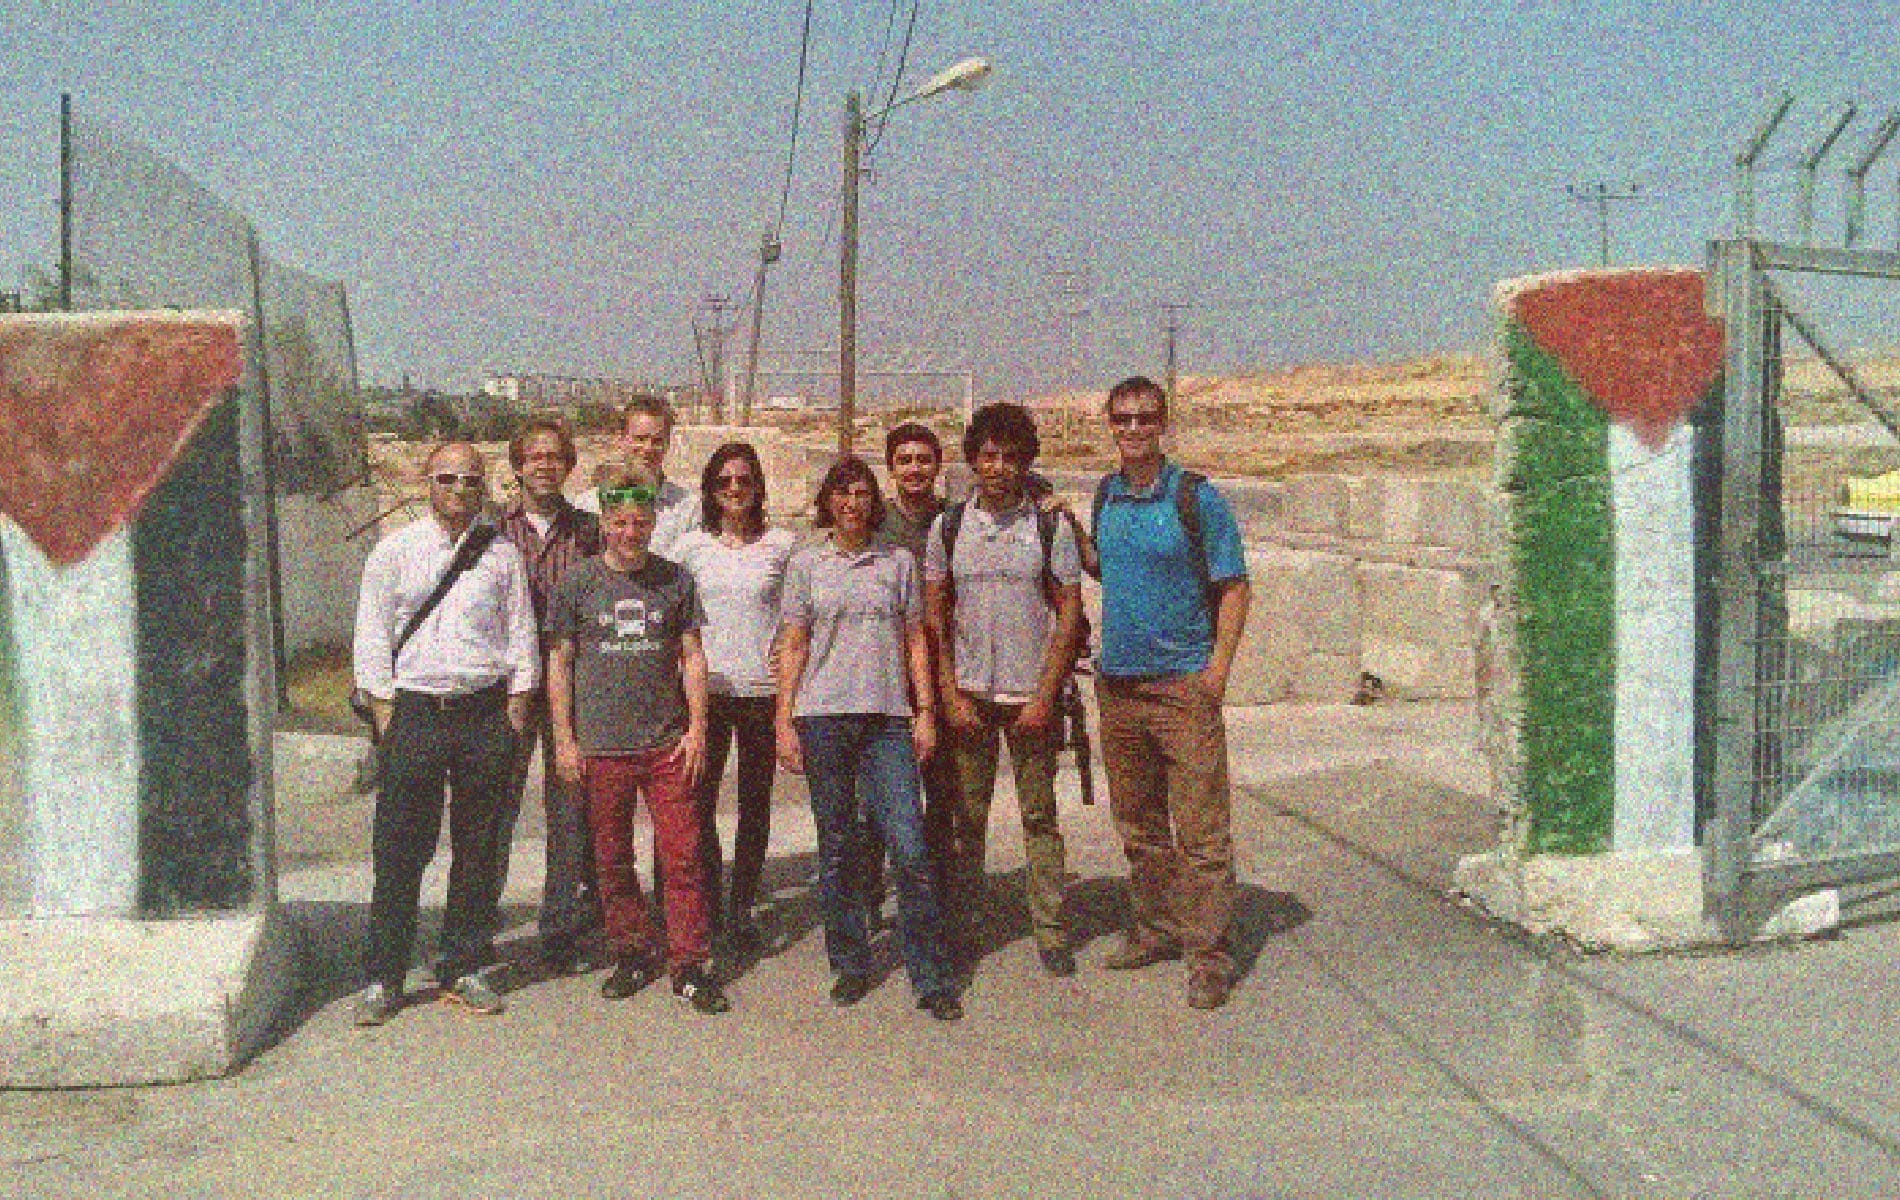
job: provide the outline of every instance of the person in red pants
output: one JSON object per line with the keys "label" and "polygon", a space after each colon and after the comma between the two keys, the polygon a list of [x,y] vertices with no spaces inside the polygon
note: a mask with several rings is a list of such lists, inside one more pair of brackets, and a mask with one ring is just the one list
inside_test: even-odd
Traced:
{"label": "person in red pants", "polygon": [[[653,473],[611,464],[598,477],[603,552],[573,568],[555,590],[550,613],[549,699],[558,773],[586,797],[608,940],[617,964],[600,989],[608,1000],[630,997],[657,978],[662,953],[675,994],[706,1014],[728,1012],[731,1003],[709,971],[711,925],[692,788],[704,768],[708,714],[708,672],[700,634],[705,619],[691,575],[676,563],[649,553],[660,481]],[[663,865],[666,932],[663,944],[640,888],[633,845],[633,819],[637,800],[644,795],[653,822],[656,857]]]}

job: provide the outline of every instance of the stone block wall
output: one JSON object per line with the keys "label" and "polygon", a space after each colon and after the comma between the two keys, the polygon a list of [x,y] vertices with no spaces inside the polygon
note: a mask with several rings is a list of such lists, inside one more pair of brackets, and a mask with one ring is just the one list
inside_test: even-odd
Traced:
{"label": "stone block wall", "polygon": [[1484,482],[1316,475],[1280,481],[1225,481],[1220,485],[1234,507],[1248,545],[1255,600],[1231,688],[1234,703],[1341,702],[1352,698],[1366,674],[1378,677],[1388,698],[1452,699],[1476,696],[1481,610],[1490,588],[1497,535],[1495,494]]}
{"label": "stone block wall", "polygon": [[[1284,480],[1216,480],[1243,532],[1254,591],[1252,609],[1230,682],[1229,703],[1348,702],[1368,672],[1381,679],[1386,696],[1399,699],[1469,699],[1478,695],[1480,616],[1490,594],[1499,542],[1499,501],[1489,482],[1311,474]],[[1097,475],[1080,472],[1053,472],[1053,481],[1078,512],[1087,513]],[[1095,588],[1084,593],[1095,616]]]}
{"label": "stone block wall", "polygon": [[[1253,607],[1230,685],[1230,703],[1343,702],[1353,697],[1365,672],[1378,676],[1388,697],[1403,699],[1471,699],[1478,694],[1480,615],[1489,595],[1501,534],[1499,500],[1489,481],[1311,474],[1284,480],[1216,480],[1242,527],[1254,589]],[[805,509],[834,452],[760,440],[757,444],[775,490],[771,506],[775,519],[802,530],[811,514]],[[702,464],[718,443],[739,430],[680,425],[670,455],[672,461]],[[1058,490],[1086,519],[1098,474],[1058,469],[1047,473]],[[963,495],[971,485],[969,474],[952,446],[943,485],[947,495]],[[862,451],[882,475],[881,444],[866,443]],[[1083,590],[1092,619],[1099,621],[1099,596],[1092,585]]]}

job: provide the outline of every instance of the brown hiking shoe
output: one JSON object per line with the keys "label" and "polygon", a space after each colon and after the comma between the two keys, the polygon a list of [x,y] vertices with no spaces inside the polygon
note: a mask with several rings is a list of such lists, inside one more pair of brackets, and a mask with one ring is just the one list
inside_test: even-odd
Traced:
{"label": "brown hiking shoe", "polygon": [[1202,972],[1194,975],[1190,980],[1187,991],[1187,1004],[1197,1010],[1210,1011],[1222,1007],[1228,1000],[1232,984],[1225,974],[1216,972]]}

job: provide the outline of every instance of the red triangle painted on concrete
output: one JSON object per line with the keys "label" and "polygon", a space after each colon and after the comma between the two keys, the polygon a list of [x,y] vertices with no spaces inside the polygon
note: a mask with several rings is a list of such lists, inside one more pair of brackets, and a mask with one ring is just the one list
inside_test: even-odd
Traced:
{"label": "red triangle painted on concrete", "polygon": [[1554,356],[1569,375],[1612,420],[1630,426],[1645,445],[1658,448],[1711,386],[1723,366],[1723,325],[1704,311],[1704,275],[1695,270],[1632,270],[1576,273],[1531,283],[1512,297],[1509,309],[1539,347]]}
{"label": "red triangle painted on concrete", "polygon": [[239,339],[240,318],[231,313],[14,314],[0,319],[0,507],[54,563],[66,566],[86,558],[100,542],[134,517],[148,494],[163,478],[208,411],[238,382],[242,366]]}

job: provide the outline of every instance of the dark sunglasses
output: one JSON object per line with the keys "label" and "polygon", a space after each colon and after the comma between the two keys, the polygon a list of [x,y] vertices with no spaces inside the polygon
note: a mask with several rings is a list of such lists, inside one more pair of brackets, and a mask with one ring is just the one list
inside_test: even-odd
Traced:
{"label": "dark sunglasses", "polygon": [[442,472],[433,474],[432,479],[435,484],[446,488],[458,485],[469,488],[479,488],[485,483],[485,477],[481,474],[461,474],[450,472]]}
{"label": "dark sunglasses", "polygon": [[1118,427],[1141,426],[1160,426],[1164,420],[1164,415],[1158,411],[1139,411],[1129,412],[1110,413],[1108,418],[1110,425]]}
{"label": "dark sunglasses", "polygon": [[754,478],[750,472],[730,474],[723,473],[715,477],[715,484],[717,489],[725,489],[738,486],[751,487],[754,483]]}

